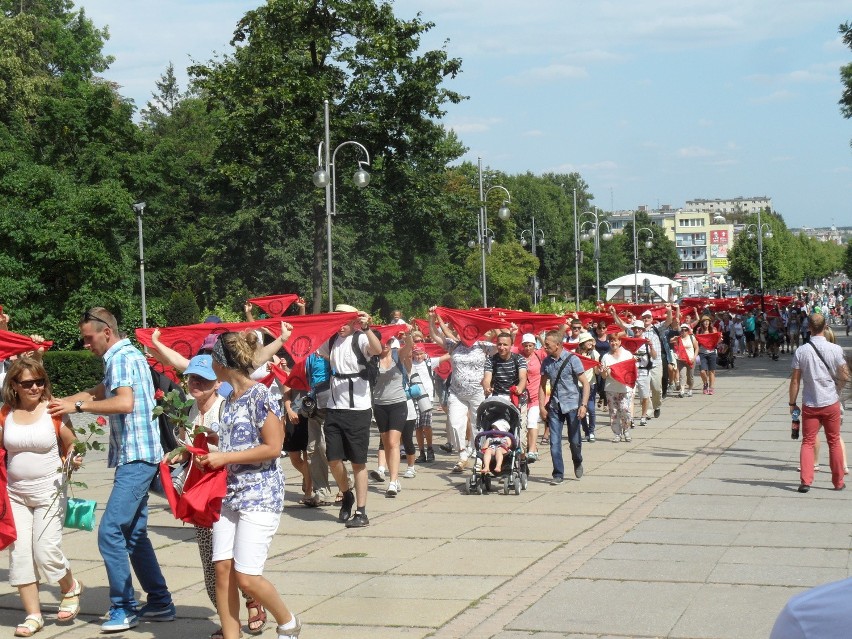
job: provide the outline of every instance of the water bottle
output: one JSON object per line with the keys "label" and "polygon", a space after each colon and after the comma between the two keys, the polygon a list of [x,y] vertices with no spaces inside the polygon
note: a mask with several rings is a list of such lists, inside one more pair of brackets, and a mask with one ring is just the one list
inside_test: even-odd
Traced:
{"label": "water bottle", "polygon": [[799,440],[800,424],[801,411],[798,406],[794,406],[791,415],[792,421],[791,434],[791,438],[795,440]]}

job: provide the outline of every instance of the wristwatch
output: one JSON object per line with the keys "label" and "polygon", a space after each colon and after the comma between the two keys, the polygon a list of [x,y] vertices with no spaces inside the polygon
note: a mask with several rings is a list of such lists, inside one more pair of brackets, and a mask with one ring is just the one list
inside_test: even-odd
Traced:
{"label": "wristwatch", "polygon": [[83,411],[83,406],[84,400],[80,400],[76,402],[75,402],[74,406],[77,413],[82,413]]}

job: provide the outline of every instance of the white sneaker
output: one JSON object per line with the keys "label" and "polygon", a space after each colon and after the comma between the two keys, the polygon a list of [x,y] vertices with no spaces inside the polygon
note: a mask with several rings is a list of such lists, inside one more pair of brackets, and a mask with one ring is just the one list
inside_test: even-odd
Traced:
{"label": "white sneaker", "polygon": [[386,491],[386,497],[391,498],[395,498],[401,489],[400,481],[390,481],[388,487]]}
{"label": "white sneaker", "polygon": [[629,430],[625,430],[622,434],[622,437],[625,442],[631,442],[631,436]]}
{"label": "white sneaker", "polygon": [[383,467],[379,466],[377,469],[369,471],[369,478],[377,482],[384,482],[387,475],[387,470]]}
{"label": "white sneaker", "polygon": [[416,477],[416,472],[417,474],[416,467],[414,466],[408,466],[404,474],[403,475],[404,478],[408,478],[408,479]]}
{"label": "white sneaker", "polygon": [[693,395],[692,391],[691,389],[686,392],[686,397],[692,397]]}

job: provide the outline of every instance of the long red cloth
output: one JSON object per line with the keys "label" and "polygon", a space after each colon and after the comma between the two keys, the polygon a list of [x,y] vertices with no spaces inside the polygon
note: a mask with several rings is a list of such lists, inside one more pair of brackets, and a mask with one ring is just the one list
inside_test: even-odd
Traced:
{"label": "long red cloth", "polygon": [[5,448],[0,447],[0,550],[4,549],[17,539],[17,535],[9,498],[7,488],[6,452]]}
{"label": "long red cloth", "polygon": [[45,341],[41,343],[35,342],[27,336],[21,335],[10,331],[0,330],[0,360],[5,360],[12,356],[19,355],[23,353],[40,349],[48,350],[53,345],[53,341]]}
{"label": "long red cloth", "polygon": [[[202,527],[209,528],[220,518],[222,502],[226,492],[226,471],[224,467],[214,470],[201,470],[193,463],[189,463],[189,471],[181,494],[177,495],[171,480],[171,467],[165,462],[160,462],[160,476],[165,496],[176,519]],[[202,455],[208,452],[207,441],[204,433],[199,433],[195,438],[191,447],[186,448],[192,455]]]}
{"label": "long red cloth", "polygon": [[494,328],[509,329],[511,322],[492,313],[490,308],[484,311],[463,311],[439,306],[436,310],[441,318],[452,326],[458,334],[461,341],[467,346],[472,346],[474,342],[484,337],[485,333]]}
{"label": "long red cloth", "polygon": [[714,350],[722,337],[722,332],[716,332],[714,333],[696,333],[695,337],[700,346],[701,346],[708,350]]}
{"label": "long red cloth", "polygon": [[[285,320],[293,326],[293,331],[284,347],[297,362],[303,360],[333,334],[343,325],[356,319],[357,313],[326,313],[324,314],[288,316]],[[187,358],[194,356],[207,336],[212,333],[220,334],[231,331],[255,330],[265,327],[274,335],[280,334],[281,319],[267,319],[253,322],[227,323],[213,324],[209,323],[160,328],[160,342]],[[153,347],[151,335],[155,329],[151,328],[146,329],[136,328],[136,335],[139,342],[146,346]]]}
{"label": "long red cloth", "polygon": [[632,359],[612,364],[609,368],[610,375],[617,381],[629,387],[634,387],[638,376],[638,371],[636,361]]}

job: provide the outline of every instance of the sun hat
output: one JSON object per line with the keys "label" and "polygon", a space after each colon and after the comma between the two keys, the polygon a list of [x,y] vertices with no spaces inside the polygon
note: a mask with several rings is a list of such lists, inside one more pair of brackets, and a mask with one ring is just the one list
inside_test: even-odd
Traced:
{"label": "sun hat", "polygon": [[334,312],[343,312],[345,313],[358,312],[358,309],[353,306],[346,304],[337,304],[334,309]]}
{"label": "sun hat", "polygon": [[596,341],[596,338],[588,332],[584,331],[578,337],[578,343],[583,343],[587,341]]}
{"label": "sun hat", "polygon": [[522,335],[521,344],[530,343],[535,344],[536,340],[535,336],[531,333],[526,333]]}

